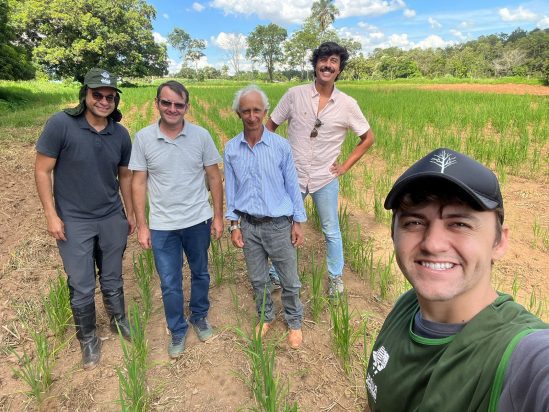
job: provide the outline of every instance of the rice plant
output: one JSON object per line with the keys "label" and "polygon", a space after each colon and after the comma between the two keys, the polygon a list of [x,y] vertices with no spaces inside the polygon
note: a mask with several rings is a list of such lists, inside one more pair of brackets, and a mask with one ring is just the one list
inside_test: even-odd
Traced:
{"label": "rice plant", "polygon": [[391,255],[387,264],[385,264],[379,259],[377,266],[376,272],[378,273],[379,279],[380,295],[381,299],[386,299],[389,291],[389,287],[393,280],[393,273],[392,266],[394,259],[395,255],[394,252]]}
{"label": "rice plant", "polygon": [[304,203],[308,221],[315,229],[320,231],[322,227],[321,226],[320,219],[317,211],[313,201],[311,197],[307,197]]}
{"label": "rice plant", "polygon": [[58,271],[57,279],[49,282],[49,289],[48,294],[43,300],[43,305],[46,317],[47,327],[59,341],[61,339],[69,325],[69,321],[72,315],[70,304],[70,296],[66,278]]}
{"label": "rice plant", "polygon": [[335,352],[340,359],[344,372],[349,375],[351,368],[351,358],[353,345],[362,332],[361,328],[354,330],[351,321],[351,314],[348,303],[348,294],[345,292],[336,299],[331,300],[328,307],[330,312],[332,331],[332,340]]}
{"label": "rice plant", "polygon": [[323,282],[325,270],[325,265],[318,262],[315,257],[315,253],[311,254],[311,259],[309,267],[311,287],[310,305],[312,317],[315,322],[319,322],[320,315],[324,309],[326,300],[323,294]]}
{"label": "rice plant", "polygon": [[148,345],[145,335],[145,322],[144,318],[141,314],[137,304],[133,303],[129,311],[132,344],[126,342],[119,330],[119,338],[123,353],[123,367],[116,367],[116,372],[119,379],[119,400],[122,411],[139,411],[146,410],[150,400],[147,389],[146,380]]}
{"label": "rice plant", "polygon": [[57,352],[65,346],[61,344],[55,348],[49,344],[46,334],[42,331],[32,332],[32,338],[35,348],[35,353],[32,359],[26,351],[21,355],[14,351],[13,352],[16,356],[18,360],[19,366],[12,369],[15,375],[24,381],[29,387],[28,396],[34,398],[40,403],[53,381],[52,373]]}
{"label": "rice plant", "polygon": [[226,257],[222,246],[221,239],[215,240],[212,239],[210,243],[210,260],[211,264],[210,267],[212,268],[214,276],[214,282],[216,286],[220,286],[223,281],[226,263],[225,261]]}
{"label": "rice plant", "polygon": [[276,343],[272,341],[264,341],[261,335],[261,331],[264,323],[264,306],[266,291],[265,289],[259,324],[257,329],[254,328],[250,337],[243,331],[237,328],[236,333],[243,339],[244,343],[239,343],[244,353],[248,358],[251,370],[251,376],[245,379],[245,382],[251,390],[258,405],[261,410],[267,412],[277,412],[282,409],[287,411],[297,410],[297,405],[288,406],[285,401],[288,391],[288,384],[284,384],[280,375],[275,372],[276,348]]}
{"label": "rice plant", "polygon": [[154,271],[154,262],[153,255],[151,250],[144,250],[135,257],[135,254],[133,257],[133,266],[134,274],[136,278],[140,296],[142,301],[142,305],[144,313],[144,323],[146,324],[150,317],[152,310],[152,293],[150,284]]}

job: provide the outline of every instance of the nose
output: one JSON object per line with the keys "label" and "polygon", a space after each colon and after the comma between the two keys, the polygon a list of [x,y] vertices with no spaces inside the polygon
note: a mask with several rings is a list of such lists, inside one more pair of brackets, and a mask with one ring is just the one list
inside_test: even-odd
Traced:
{"label": "nose", "polygon": [[424,252],[431,254],[435,254],[447,251],[449,247],[449,242],[448,233],[443,221],[436,220],[429,223],[423,233],[423,237],[421,243],[421,247]]}

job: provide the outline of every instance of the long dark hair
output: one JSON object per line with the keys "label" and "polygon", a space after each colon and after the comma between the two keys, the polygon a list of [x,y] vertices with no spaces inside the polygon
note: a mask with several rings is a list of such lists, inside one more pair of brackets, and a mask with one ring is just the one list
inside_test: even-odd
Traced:
{"label": "long dark hair", "polygon": [[[86,108],[86,103],[85,103],[88,86],[84,85],[79,89],[79,103],[76,107],[72,108],[67,108],[63,110],[63,111],[71,116],[75,117],[80,115],[85,112]],[[111,114],[107,117],[110,118],[115,122],[120,122],[122,118],[122,114],[118,107],[120,100],[120,96],[117,92],[114,98],[115,108]]]}

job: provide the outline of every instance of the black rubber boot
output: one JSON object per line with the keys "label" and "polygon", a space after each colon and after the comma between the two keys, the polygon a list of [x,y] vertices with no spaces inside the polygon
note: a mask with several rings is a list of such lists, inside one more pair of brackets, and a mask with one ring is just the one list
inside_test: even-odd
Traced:
{"label": "black rubber boot", "polygon": [[129,323],[125,313],[125,309],[123,287],[115,290],[103,290],[103,300],[106,311],[110,318],[110,327],[111,331],[117,334],[119,328],[123,337],[129,341],[131,341],[131,332]]}
{"label": "black rubber boot", "polygon": [[80,344],[82,355],[83,369],[92,369],[99,363],[101,355],[101,341],[96,334],[96,322],[95,303],[93,302],[87,306],[76,308],[72,307],[73,316],[76,328],[76,334]]}

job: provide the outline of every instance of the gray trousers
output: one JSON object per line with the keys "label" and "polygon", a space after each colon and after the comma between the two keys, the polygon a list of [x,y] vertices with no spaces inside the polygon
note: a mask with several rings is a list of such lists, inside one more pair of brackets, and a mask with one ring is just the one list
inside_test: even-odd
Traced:
{"label": "gray trousers", "polygon": [[94,302],[94,298],[96,283],[96,268],[102,290],[114,290],[123,287],[122,272],[122,261],[127,242],[128,230],[128,222],[122,211],[102,220],[80,221],[64,221],[66,241],[57,241],[58,247],[68,279],[72,307],[82,307]]}
{"label": "gray trousers", "polygon": [[260,317],[263,303],[263,297],[265,292],[264,320],[268,323],[275,319],[275,313],[271,296],[268,257],[273,262],[279,274],[282,291],[281,297],[284,308],[284,317],[290,329],[300,329],[303,316],[303,306],[299,297],[301,285],[297,271],[297,253],[291,242],[291,224],[287,217],[280,217],[268,222],[255,225],[248,222],[244,219],[241,220],[241,227],[244,243],[243,250],[248,273],[254,292],[257,311]]}

